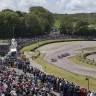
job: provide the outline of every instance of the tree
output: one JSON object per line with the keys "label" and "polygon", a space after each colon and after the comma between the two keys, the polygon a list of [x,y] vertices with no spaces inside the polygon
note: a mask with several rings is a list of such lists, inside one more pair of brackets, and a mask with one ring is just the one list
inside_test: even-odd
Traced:
{"label": "tree", "polygon": [[16,11],[16,12],[12,10],[8,9],[2,10],[0,13],[0,34],[1,38],[12,38],[13,34],[13,30],[14,28],[15,37],[22,37],[31,36],[29,37],[34,36],[41,35],[45,33],[45,32],[49,32],[50,28],[50,26],[52,26],[54,20],[53,17],[53,13],[49,12],[49,11],[42,7],[32,7],[31,6],[30,11],[29,13],[25,13],[20,11]]}
{"label": "tree", "polygon": [[3,15],[2,21],[3,19],[3,22],[0,20],[2,23],[1,27],[2,25],[2,35],[7,38],[12,38],[13,34],[12,36],[13,32],[13,24],[15,24],[15,29],[17,27],[19,20],[19,18],[18,13],[17,15],[14,11],[6,10],[2,12],[1,13],[2,17]]}
{"label": "tree", "polygon": [[37,14],[31,13],[30,13],[26,15],[25,22],[28,30],[28,34],[32,36],[34,36],[41,35],[44,30],[44,28],[42,24],[42,20],[35,15]]}
{"label": "tree", "polygon": [[70,19],[70,17],[69,19],[66,13],[65,16],[61,19],[60,32],[62,34],[72,34],[73,29],[73,25]]}
{"label": "tree", "polygon": [[89,30],[87,26],[83,26],[81,27],[73,32],[75,33],[73,34],[80,36],[86,36],[90,35],[89,32]]}
{"label": "tree", "polygon": [[26,37],[27,35],[27,30],[25,22],[25,17],[19,17],[19,21],[16,28],[15,29],[15,36],[18,37]]}
{"label": "tree", "polygon": [[22,12],[20,11],[16,11],[16,12],[19,16],[20,17],[24,17],[27,13]]}
{"label": "tree", "polygon": [[86,21],[78,21],[76,24],[75,28],[77,29],[83,26],[88,26],[88,22]]}
{"label": "tree", "polygon": [[36,6],[38,7],[31,7],[30,9],[30,13],[35,13],[36,14],[38,18],[42,18],[42,20],[44,24],[43,24],[45,28],[44,29],[45,32],[49,32],[50,31],[50,27],[53,26],[54,20],[54,18],[53,13],[50,12],[46,9],[40,6]]}
{"label": "tree", "polygon": [[88,26],[88,22],[84,21],[78,21],[76,24],[75,29],[73,33],[76,35],[84,36],[87,35],[87,36],[90,35],[89,32]]}

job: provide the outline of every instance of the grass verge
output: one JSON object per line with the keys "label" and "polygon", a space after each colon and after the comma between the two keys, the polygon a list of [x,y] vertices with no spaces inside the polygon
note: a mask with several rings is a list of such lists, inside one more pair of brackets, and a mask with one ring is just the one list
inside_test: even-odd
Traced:
{"label": "grass verge", "polygon": [[40,53],[41,52],[37,51],[32,54],[30,54],[30,57],[39,55]]}
{"label": "grass verge", "polygon": [[[45,61],[43,59],[45,55],[46,54],[41,54],[40,57],[34,60],[36,63],[40,64],[43,70],[48,73],[59,77],[67,79],[68,81],[73,82],[77,85],[80,85],[81,87],[88,88],[88,82],[89,81],[85,80],[86,76],[84,76],[72,73],[60,68]],[[90,90],[96,91],[96,86],[95,88],[96,82],[96,78],[91,78],[90,76]]]}
{"label": "grass verge", "polygon": [[93,62],[93,61],[86,58],[86,56],[84,59],[84,55],[88,54],[86,53],[82,54],[78,54],[74,56],[68,58],[68,59],[76,64],[78,64],[82,66],[85,66],[91,68],[96,68],[96,62]]}
{"label": "grass verge", "polygon": [[76,56],[69,57],[68,59],[76,64],[77,64],[88,67],[92,68],[96,68],[96,66],[91,65],[87,64],[84,62],[77,60],[77,56],[79,55],[74,55]]}

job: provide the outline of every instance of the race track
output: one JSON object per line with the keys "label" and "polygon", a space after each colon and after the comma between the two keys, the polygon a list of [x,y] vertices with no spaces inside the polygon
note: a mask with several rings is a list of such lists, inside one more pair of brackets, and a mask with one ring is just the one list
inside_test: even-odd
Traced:
{"label": "race track", "polygon": [[[96,69],[86,67],[75,64],[73,62],[69,61],[67,57],[61,58],[63,59],[58,59],[58,56],[64,53],[68,53],[72,56],[81,52],[82,51],[78,51],[78,49],[89,47],[94,46],[96,45],[96,41],[76,41],[72,42],[69,42],[55,43],[45,45],[37,49],[40,50],[42,52],[46,53],[46,55],[44,59],[45,60],[48,62],[50,62],[50,63],[55,65],[59,67],[64,69],[73,73],[80,74],[88,76],[96,77]],[[57,61],[55,62],[51,62],[51,59],[57,59]]]}

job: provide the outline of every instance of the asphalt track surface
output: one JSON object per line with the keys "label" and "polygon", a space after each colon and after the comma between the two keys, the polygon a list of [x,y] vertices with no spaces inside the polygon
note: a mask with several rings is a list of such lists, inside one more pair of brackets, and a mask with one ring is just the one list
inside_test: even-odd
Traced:
{"label": "asphalt track surface", "polygon": [[[70,61],[69,61],[68,57],[65,57],[61,59],[58,59],[58,56],[64,53],[69,53],[71,57],[72,56],[73,56],[81,52],[82,51],[77,50],[79,49],[89,47],[95,46],[96,45],[96,41],[75,41],[71,42],[65,42],[59,43],[61,42],[57,43],[54,43],[45,45],[37,49],[40,50],[42,52],[46,53],[46,55],[44,59],[46,61],[52,64],[64,69],[73,73],[79,74],[87,76],[96,77],[96,69],[94,68],[90,68],[79,65],[74,63]],[[51,62],[51,59],[57,59],[57,61],[55,62]]]}
{"label": "asphalt track surface", "polygon": [[25,54],[28,59],[29,57],[30,62],[30,66],[34,66],[33,67],[38,69],[42,71],[43,72],[44,72],[41,66],[35,62],[34,63],[34,59],[33,61],[31,57],[30,59],[30,54],[34,53],[32,52],[24,52],[24,54]]}

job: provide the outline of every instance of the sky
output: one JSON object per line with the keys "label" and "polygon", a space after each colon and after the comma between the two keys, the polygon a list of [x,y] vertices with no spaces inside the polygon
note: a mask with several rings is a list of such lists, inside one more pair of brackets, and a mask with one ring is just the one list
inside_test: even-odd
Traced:
{"label": "sky", "polygon": [[55,13],[65,14],[66,13],[70,14],[75,13],[87,13],[96,12],[96,0],[0,0],[0,11],[4,9],[11,9],[15,11],[18,10],[24,12],[28,12],[29,8],[33,6],[42,6],[52,12]]}

